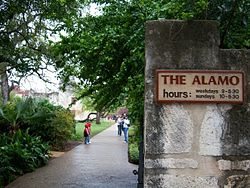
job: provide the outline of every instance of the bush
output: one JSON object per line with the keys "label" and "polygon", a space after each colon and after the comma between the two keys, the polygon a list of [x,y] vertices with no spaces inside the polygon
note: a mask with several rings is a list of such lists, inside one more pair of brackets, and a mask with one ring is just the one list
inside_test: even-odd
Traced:
{"label": "bush", "polygon": [[13,133],[20,129],[25,131],[25,130],[29,129],[29,133],[34,136],[39,136],[42,140],[47,142],[51,145],[56,149],[62,149],[64,144],[70,137],[73,133],[75,124],[73,114],[68,110],[60,106],[56,106],[50,103],[47,99],[43,99],[37,100],[30,98],[23,99],[19,98],[13,98],[8,104],[0,108],[0,132]]}
{"label": "bush", "polygon": [[129,144],[129,150],[128,148],[129,158],[129,162],[135,164],[139,164],[139,148],[137,143],[131,143],[133,144]]}
{"label": "bush", "polygon": [[61,108],[61,109],[56,110],[54,114],[55,115],[51,121],[51,122],[50,126],[53,127],[53,131],[51,136],[50,137],[51,140],[49,140],[54,142],[50,145],[52,145],[54,149],[63,149],[66,142],[66,141],[70,139],[74,132],[75,124],[74,118],[72,114],[69,110],[66,110]]}
{"label": "bush", "polygon": [[0,107],[0,187],[12,181],[15,177],[34,170],[36,168],[46,164],[49,158],[48,151],[49,153],[49,144],[53,146],[54,148],[59,149],[63,148],[64,144],[71,136],[74,131],[75,122],[74,121],[73,114],[68,110],[60,106],[54,106],[47,100],[37,100],[30,98],[22,99],[17,97],[12,99],[5,105]]}
{"label": "bush", "polygon": [[60,150],[64,148],[64,145],[74,132],[74,128],[75,124],[73,114],[67,109],[62,108],[64,107],[59,106],[55,106],[50,103],[46,100],[41,100],[37,102],[36,112],[32,118],[30,120],[28,127],[30,128],[33,135],[41,136],[42,139],[47,142],[52,146],[54,150]]}
{"label": "bush", "polygon": [[139,131],[138,126],[134,125],[129,129],[129,137],[128,154],[129,162],[135,164],[139,164],[139,150],[140,136],[138,136]]}
{"label": "bush", "polygon": [[34,169],[44,165],[48,162],[49,158],[49,148],[48,144],[43,142],[39,137],[33,137],[28,134],[28,131],[24,132],[19,130],[12,135],[2,134],[0,138],[0,185],[6,184],[13,180],[16,176],[24,174],[24,173],[33,171]]}

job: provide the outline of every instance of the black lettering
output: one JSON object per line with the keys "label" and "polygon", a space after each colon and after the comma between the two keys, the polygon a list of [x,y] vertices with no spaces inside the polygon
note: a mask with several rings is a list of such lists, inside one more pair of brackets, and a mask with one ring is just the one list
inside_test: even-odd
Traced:
{"label": "black lettering", "polygon": [[188,96],[188,92],[183,92],[183,98],[187,98]]}
{"label": "black lettering", "polygon": [[187,98],[188,96],[188,92],[167,92],[164,88],[163,90],[163,97],[166,98]]}

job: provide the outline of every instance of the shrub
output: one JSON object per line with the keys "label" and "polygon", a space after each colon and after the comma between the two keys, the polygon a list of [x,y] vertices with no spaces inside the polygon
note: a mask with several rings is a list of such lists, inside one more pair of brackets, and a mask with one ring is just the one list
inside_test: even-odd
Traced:
{"label": "shrub", "polygon": [[139,162],[139,149],[140,137],[138,135],[139,131],[138,126],[134,125],[129,129],[129,137],[128,154],[129,162],[136,164],[140,163]]}
{"label": "shrub", "polygon": [[58,107],[51,104],[48,100],[44,99],[37,100],[33,99],[32,100],[34,101],[32,105],[32,109],[29,115],[26,111],[26,115],[22,117],[21,121],[22,121],[21,129],[25,129],[23,130],[29,129],[30,134],[38,136],[41,136],[42,140],[49,142],[51,142],[50,134],[51,135],[53,135],[54,129],[51,125],[52,120],[55,116],[55,112]]}
{"label": "shrub", "polygon": [[71,138],[72,134],[74,133],[74,129],[75,123],[74,118],[72,114],[69,110],[66,110],[62,108],[61,109],[57,109],[54,113],[55,116],[52,118],[50,126],[53,127],[53,131],[51,136],[50,137],[53,142],[52,145],[54,149],[63,149],[66,141]]}
{"label": "shrub", "polygon": [[37,100],[30,98],[23,99],[15,97],[5,105],[0,107],[0,186],[5,185],[11,181],[17,176],[34,170],[36,168],[46,164],[49,158],[48,151],[49,153],[49,144],[58,149],[63,148],[64,143],[70,138],[74,130],[74,126],[75,124],[73,116],[70,111],[60,106],[55,106],[47,100]]}
{"label": "shrub", "polygon": [[131,143],[133,144],[129,144],[129,150],[128,148],[129,158],[129,162],[133,163],[134,164],[139,164],[139,153],[138,144],[136,143]]}
{"label": "shrub", "polygon": [[5,130],[5,132],[9,131],[13,132],[17,130],[19,127],[19,120],[24,111],[25,107],[24,103],[23,102],[20,98],[16,98],[9,102],[4,106],[3,105],[0,109],[1,124],[2,130]]}
{"label": "shrub", "polygon": [[28,134],[28,131],[24,132],[18,130],[12,135],[2,134],[0,138],[0,177],[0,185],[6,184],[13,180],[15,176],[20,175],[24,173],[32,171],[36,168],[42,166],[48,162],[49,158],[49,148],[48,144],[43,142],[39,137],[33,137]]}
{"label": "shrub", "polygon": [[50,103],[47,99],[43,99],[37,100],[30,98],[23,99],[19,98],[13,98],[8,104],[0,108],[0,132],[13,133],[20,129],[25,131],[25,130],[29,129],[29,133],[34,136],[39,136],[42,140],[47,142],[55,148],[58,149],[62,149],[64,144],[70,137],[73,133],[75,124],[73,116],[70,111],[60,106],[56,106]]}

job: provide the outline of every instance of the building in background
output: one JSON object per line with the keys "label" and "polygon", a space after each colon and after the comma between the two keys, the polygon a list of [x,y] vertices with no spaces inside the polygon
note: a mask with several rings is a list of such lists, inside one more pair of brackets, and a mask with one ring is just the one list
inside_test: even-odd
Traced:
{"label": "building in background", "polygon": [[39,92],[32,89],[28,90],[22,89],[18,86],[15,86],[13,90],[12,91],[14,94],[20,97],[25,97],[40,98],[44,98],[49,100],[52,104],[57,105],[63,106],[65,108],[69,108],[75,116],[75,120],[82,120],[86,118],[88,112],[84,112],[83,110],[83,106],[80,101],[77,101],[74,95],[73,89],[67,88],[65,92],[59,91],[43,92],[39,91]]}

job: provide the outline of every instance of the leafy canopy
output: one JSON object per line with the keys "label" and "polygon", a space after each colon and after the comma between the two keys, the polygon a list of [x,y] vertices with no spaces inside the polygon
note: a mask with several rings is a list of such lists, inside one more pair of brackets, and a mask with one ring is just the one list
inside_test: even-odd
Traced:
{"label": "leafy canopy", "polygon": [[94,15],[88,14],[78,19],[74,23],[74,28],[68,30],[69,35],[61,38],[63,39],[54,46],[54,55],[57,57],[56,64],[60,72],[60,76],[66,86],[74,76],[80,81],[77,84],[79,91],[79,98],[87,96],[91,97],[96,110],[107,110],[118,106],[125,105],[129,108],[130,114],[136,119],[142,119],[143,113],[144,73],[145,60],[144,37],[145,29],[144,25],[147,20],[168,19],[212,19],[220,22],[221,38],[221,48],[249,48],[249,24],[249,12],[250,4],[248,0],[236,1],[238,0],[159,0],[155,1],[149,0],[88,0],[85,5],[92,3],[98,4],[101,10],[101,15]]}
{"label": "leafy canopy", "polygon": [[[44,79],[44,70],[48,69],[49,65],[54,65],[50,58],[50,48],[49,48],[52,39],[67,27],[72,27],[72,19],[78,15],[79,2],[76,0],[8,0],[2,0],[0,6],[0,75],[7,75],[7,79],[11,78],[19,82],[23,77],[34,74],[38,75],[42,79]],[[2,85],[2,90],[4,89]]]}

